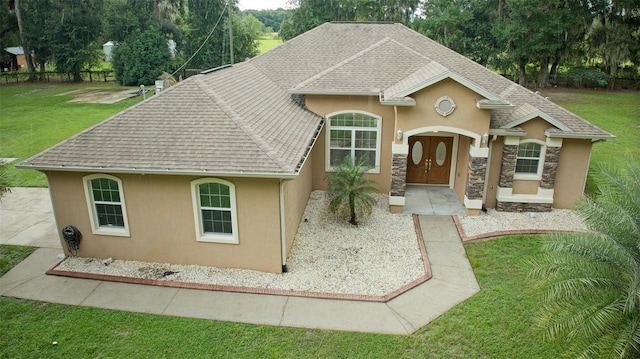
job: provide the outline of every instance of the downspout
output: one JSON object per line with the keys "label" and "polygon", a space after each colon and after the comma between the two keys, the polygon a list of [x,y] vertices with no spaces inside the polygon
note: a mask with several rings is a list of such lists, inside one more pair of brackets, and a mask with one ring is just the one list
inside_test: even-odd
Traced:
{"label": "downspout", "polygon": [[281,252],[282,272],[285,273],[288,271],[287,265],[286,240],[286,233],[285,226],[286,228],[284,202],[285,204],[284,195],[284,186],[285,180],[281,179],[279,183],[279,199],[280,221],[280,225],[281,247]]}

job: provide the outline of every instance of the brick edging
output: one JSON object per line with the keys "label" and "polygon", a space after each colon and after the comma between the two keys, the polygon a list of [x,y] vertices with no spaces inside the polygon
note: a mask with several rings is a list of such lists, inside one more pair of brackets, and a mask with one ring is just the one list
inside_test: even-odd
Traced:
{"label": "brick edging", "polygon": [[387,302],[400,295],[431,279],[432,274],[419,222],[418,216],[414,214],[413,219],[414,226],[423,264],[425,270],[425,274],[419,278],[391,292],[381,296],[338,293],[314,292],[249,287],[222,285],[192,283],[167,280],[150,279],[118,276],[80,272],[64,271],[55,269],[64,259],[60,260],[44,273],[51,275],[75,278],[135,284],[160,286],[165,287],[229,292],[255,294],[288,296],[313,298],[322,299],[330,299],[373,302]]}
{"label": "brick edging", "polygon": [[540,229],[509,230],[497,231],[485,233],[480,234],[471,236],[467,236],[457,215],[454,215],[453,218],[458,232],[463,242],[473,241],[475,240],[492,238],[510,235],[544,234],[558,233],[569,232],[564,230]]}

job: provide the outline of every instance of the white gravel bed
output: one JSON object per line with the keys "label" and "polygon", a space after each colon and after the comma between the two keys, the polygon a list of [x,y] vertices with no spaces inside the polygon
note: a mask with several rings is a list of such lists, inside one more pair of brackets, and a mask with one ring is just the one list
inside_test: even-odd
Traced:
{"label": "white gravel bed", "polygon": [[493,209],[489,209],[486,213],[482,212],[476,216],[470,216],[460,217],[461,224],[467,236],[473,236],[497,231],[518,230],[529,230],[533,229],[546,230],[581,231],[587,231],[587,227],[581,217],[576,214],[573,210],[563,209],[554,209],[550,212],[529,212],[525,213],[503,212],[496,211]]}
{"label": "white gravel bed", "polygon": [[266,273],[252,270],[229,269],[190,265],[182,265],[116,260],[105,266],[104,259],[95,259],[72,257],[65,259],[56,270],[139,278],[166,280],[193,283],[328,293],[383,296],[423,276],[425,272],[411,215],[389,213],[387,195],[375,195],[378,203],[370,217],[360,221],[359,227],[353,226],[345,221],[338,221],[328,210],[328,202],[324,191],[314,191],[308,203],[288,260],[288,272],[281,274]]}

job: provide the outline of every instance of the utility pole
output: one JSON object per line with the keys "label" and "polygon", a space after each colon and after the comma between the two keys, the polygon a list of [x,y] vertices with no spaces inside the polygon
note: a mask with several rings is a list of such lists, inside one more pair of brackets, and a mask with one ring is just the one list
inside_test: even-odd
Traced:
{"label": "utility pole", "polygon": [[233,30],[232,17],[233,13],[232,8],[232,0],[228,0],[228,4],[229,24],[229,36],[230,56],[230,64],[234,64],[234,54],[233,35]]}

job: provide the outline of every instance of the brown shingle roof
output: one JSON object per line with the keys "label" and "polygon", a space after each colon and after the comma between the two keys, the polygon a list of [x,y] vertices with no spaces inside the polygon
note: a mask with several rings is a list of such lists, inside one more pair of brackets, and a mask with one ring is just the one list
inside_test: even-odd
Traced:
{"label": "brown shingle roof", "polygon": [[439,76],[447,76],[468,86],[488,100],[501,104],[513,104],[513,109],[492,110],[491,129],[508,129],[512,125],[517,133],[520,119],[540,114],[563,126],[550,128],[549,133],[555,136],[595,138],[612,138],[610,134],[526,89],[408,28],[400,24],[326,23],[251,60],[211,73],[192,77],[138,105],[134,106],[23,162],[20,166],[28,168],[185,173],[206,173],[266,176],[294,176],[314,140],[322,119],[299,105],[290,94],[319,93],[366,94],[382,93],[385,100],[399,94],[399,99]]}

